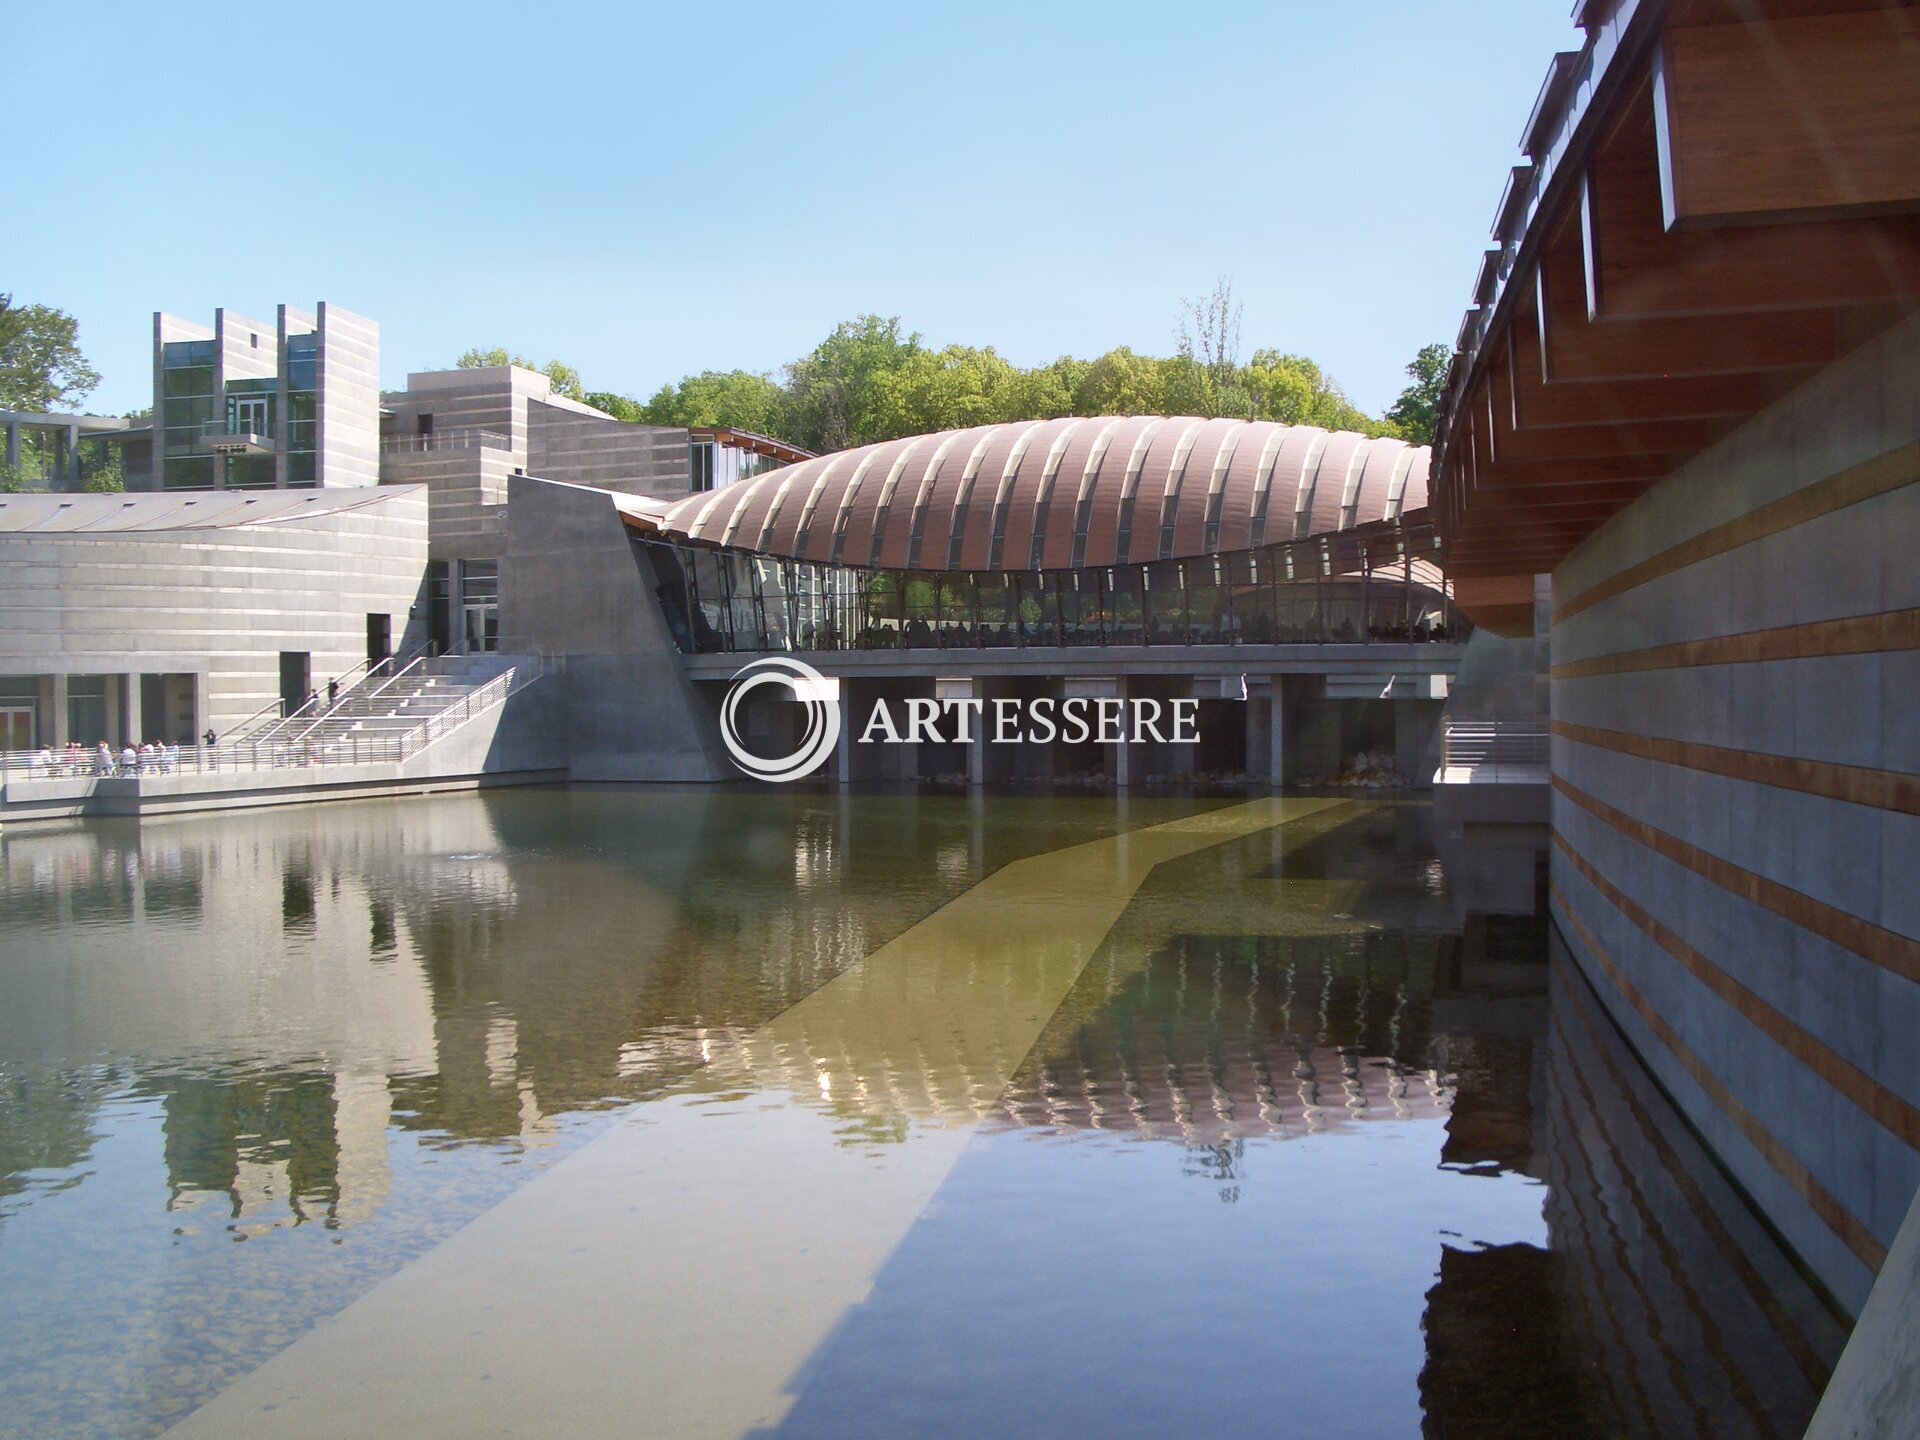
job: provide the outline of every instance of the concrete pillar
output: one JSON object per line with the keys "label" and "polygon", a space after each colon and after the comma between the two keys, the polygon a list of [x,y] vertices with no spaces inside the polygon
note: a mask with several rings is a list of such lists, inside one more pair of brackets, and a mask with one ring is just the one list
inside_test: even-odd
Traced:
{"label": "concrete pillar", "polygon": [[850,682],[842,680],[840,684],[841,724],[835,751],[835,776],[837,786],[844,788],[850,785],[853,759],[854,731],[857,722],[865,717],[858,715]]}
{"label": "concrete pillar", "polygon": [[979,712],[970,716],[969,740],[967,757],[968,785],[977,789],[986,783],[987,769],[988,719],[985,706],[986,692],[984,680],[974,679],[969,682],[970,688],[969,698],[982,701]]}
{"label": "concrete pillar", "polygon": [[[1117,698],[1124,701],[1129,689],[1126,676],[1070,678],[1063,682],[1063,699],[1082,698],[1096,701]],[[1117,788],[1124,790],[1132,784],[1133,766],[1128,725],[1130,717],[1123,704],[1121,724],[1122,741],[1107,748],[1104,766],[1108,780]]]}
{"label": "concrete pillar", "polygon": [[1277,675],[1272,678],[1267,720],[1267,778],[1270,786],[1277,788],[1283,784],[1286,746],[1286,712],[1283,677]]}
{"label": "concrete pillar", "polygon": [[51,744],[56,748],[65,746],[72,738],[69,731],[68,676],[56,673],[51,678]]}
{"label": "concrete pillar", "polygon": [[9,468],[17,468],[19,461],[19,449],[20,427],[18,422],[9,420],[5,427],[5,462]]}
{"label": "concrete pillar", "polygon": [[80,458],[79,445],[80,431],[77,424],[69,424],[66,433],[66,448],[63,467],[65,479],[64,488],[70,492],[80,490]]}

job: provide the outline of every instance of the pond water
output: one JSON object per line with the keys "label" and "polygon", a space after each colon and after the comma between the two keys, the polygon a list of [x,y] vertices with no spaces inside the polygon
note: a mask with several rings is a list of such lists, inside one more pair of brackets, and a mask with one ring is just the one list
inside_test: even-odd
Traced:
{"label": "pond water", "polygon": [[1681,1123],[1542,926],[1458,915],[1423,804],[1374,800],[957,796],[569,788],[240,813],[0,836],[0,1436],[568,1433],[821,1436],[1798,1436],[1846,1331]]}

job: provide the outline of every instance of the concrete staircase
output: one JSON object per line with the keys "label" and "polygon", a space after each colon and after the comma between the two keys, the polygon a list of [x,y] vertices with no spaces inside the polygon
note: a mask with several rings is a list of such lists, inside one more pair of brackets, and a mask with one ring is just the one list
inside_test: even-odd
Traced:
{"label": "concrete staircase", "polygon": [[404,668],[398,676],[375,676],[364,679],[343,694],[333,708],[273,722],[236,743],[235,750],[246,746],[291,747],[325,753],[357,747],[370,756],[398,758],[403,742],[417,730],[467,704],[472,697],[515,667],[514,658],[489,653],[423,659]]}

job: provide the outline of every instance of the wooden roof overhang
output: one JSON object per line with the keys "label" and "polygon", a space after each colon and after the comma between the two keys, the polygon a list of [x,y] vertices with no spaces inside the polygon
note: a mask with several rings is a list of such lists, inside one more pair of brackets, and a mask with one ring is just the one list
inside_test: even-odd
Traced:
{"label": "wooden roof overhang", "polygon": [[1549,571],[1600,524],[1706,446],[1920,304],[1920,8],[1860,0],[1592,0],[1575,13],[1588,38],[1583,50],[1555,57],[1521,139],[1529,161],[1510,174],[1462,328],[1436,430],[1431,490],[1447,568],[1464,609],[1497,629],[1530,624],[1530,575]]}

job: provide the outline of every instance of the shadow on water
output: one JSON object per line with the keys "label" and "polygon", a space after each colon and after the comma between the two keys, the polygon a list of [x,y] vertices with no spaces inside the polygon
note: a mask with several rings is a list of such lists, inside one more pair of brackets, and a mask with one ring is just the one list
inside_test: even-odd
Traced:
{"label": "shadow on water", "polygon": [[[1198,850],[1154,869],[979,1121],[964,1155],[872,1285],[796,1377],[781,1436],[1297,1434],[1793,1437],[1805,1423],[1845,1330],[1677,1117],[1538,922],[1459,922],[1417,804],[1360,805]],[[0,1435],[155,1434],[586,1141],[1010,862],[1211,808],[1230,799],[787,794],[576,789],[111,825],[0,840]]]}
{"label": "shadow on water", "polygon": [[[779,1437],[1236,1435],[1492,1437],[1797,1437],[1846,1336],[1843,1323],[1760,1223],[1643,1070],[1543,921],[1475,917],[1465,937],[1417,927],[1444,918],[1415,809],[1375,810],[1272,857],[1245,841],[1163,867],[1138,897],[1005,1091],[1003,1121],[977,1137],[921,1222],[794,1382]],[[1220,898],[1262,883],[1259,925]]]}

